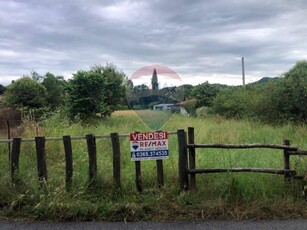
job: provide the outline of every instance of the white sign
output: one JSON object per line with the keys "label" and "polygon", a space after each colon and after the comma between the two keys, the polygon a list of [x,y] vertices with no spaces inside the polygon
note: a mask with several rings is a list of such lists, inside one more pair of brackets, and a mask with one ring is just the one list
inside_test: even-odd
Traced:
{"label": "white sign", "polygon": [[148,132],[144,133],[130,133],[130,141],[131,159],[132,161],[149,160],[153,160],[168,159],[168,133],[166,132]]}

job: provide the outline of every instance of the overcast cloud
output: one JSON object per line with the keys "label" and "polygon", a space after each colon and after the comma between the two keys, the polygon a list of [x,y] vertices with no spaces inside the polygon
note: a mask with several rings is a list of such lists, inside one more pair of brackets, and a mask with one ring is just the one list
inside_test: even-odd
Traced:
{"label": "overcast cloud", "polygon": [[62,75],[68,78],[79,70],[86,70],[95,64],[113,63],[128,76],[143,66],[155,64],[168,66],[179,74],[184,83],[196,84],[207,81],[234,85],[241,84],[241,57],[245,56],[246,82],[252,82],[266,76],[273,77],[280,75],[290,68],[299,60],[307,60],[307,0],[216,0],[212,1],[196,0],[165,1],[161,0],[151,1],[128,1],[36,0],[18,1],[0,0],[0,84],[8,85],[12,80],[28,74],[33,70],[43,75],[48,71],[57,75]]}

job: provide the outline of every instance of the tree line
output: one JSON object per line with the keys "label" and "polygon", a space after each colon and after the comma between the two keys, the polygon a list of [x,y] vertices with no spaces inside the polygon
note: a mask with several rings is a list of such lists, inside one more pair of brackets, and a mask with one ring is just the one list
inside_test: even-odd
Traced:
{"label": "tree line", "polygon": [[289,122],[296,123],[306,123],[307,119],[307,61],[298,61],[290,70],[278,77],[272,78],[264,78],[260,81],[242,86],[229,86],[217,84],[210,84],[206,82],[196,86],[184,85],[186,102],[184,105],[190,114],[201,116],[219,115],[229,119],[250,119],[273,124]]}
{"label": "tree line", "polygon": [[44,75],[40,75],[36,72],[32,72],[30,76],[23,76],[6,87],[0,87],[2,89],[2,106],[12,107],[24,114],[30,114],[36,118],[40,118],[53,113],[56,111],[66,115],[71,120],[76,120],[87,121],[99,114],[103,117],[109,116],[123,100],[125,95],[125,83],[126,77],[124,73],[117,70],[116,65],[108,64],[104,66],[97,65],[86,71],[81,70],[74,74],[72,78],[66,81],[63,76],[56,76],[49,72]]}
{"label": "tree line", "polygon": [[258,120],[269,123],[291,122],[298,123],[306,123],[307,119],[307,61],[299,61],[288,71],[278,78],[268,79],[269,81],[250,84],[246,85],[246,87],[229,87],[219,92],[217,96],[214,99],[212,105],[212,113],[221,115],[227,118],[249,118]]}
{"label": "tree line", "polygon": [[30,112],[38,118],[59,110],[71,120],[78,120],[85,121],[97,116],[106,117],[117,109],[131,107],[135,109],[149,109],[157,103],[169,103],[178,102],[181,97],[182,106],[186,108],[190,114],[199,116],[218,115],[228,118],[240,119],[244,118],[257,120],[269,123],[285,122],[306,123],[307,117],[307,61],[299,61],[287,72],[276,78],[265,78],[261,81],[244,86],[229,86],[217,84],[211,84],[207,82],[194,86],[188,84],[175,87],[156,88],[151,90],[158,93],[154,96],[147,93],[151,92],[146,85],[133,86],[133,84],[123,72],[119,71],[115,65],[111,64],[104,66],[97,65],[92,67],[88,71],[81,70],[74,74],[72,78],[67,81],[61,76],[56,76],[49,72],[42,76],[33,71],[30,76],[24,76],[5,87],[0,84],[0,104],[26,113]]}

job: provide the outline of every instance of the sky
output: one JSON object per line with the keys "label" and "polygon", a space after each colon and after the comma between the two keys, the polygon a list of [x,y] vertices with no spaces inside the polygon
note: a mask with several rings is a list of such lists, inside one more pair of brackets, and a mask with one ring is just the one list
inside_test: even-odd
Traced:
{"label": "sky", "polygon": [[246,83],[254,82],[264,77],[273,77],[280,76],[288,70],[299,60],[307,60],[307,0],[192,0],[113,1],[105,0],[0,0],[0,84],[7,85],[13,80],[35,71],[42,75],[48,72],[63,76],[68,79],[79,70],[88,70],[91,66],[112,63],[129,77],[136,71],[144,66],[153,65],[163,65],[173,70],[182,78],[182,83],[196,85],[203,82],[237,85],[242,84],[242,74],[241,57],[245,58],[245,67]]}

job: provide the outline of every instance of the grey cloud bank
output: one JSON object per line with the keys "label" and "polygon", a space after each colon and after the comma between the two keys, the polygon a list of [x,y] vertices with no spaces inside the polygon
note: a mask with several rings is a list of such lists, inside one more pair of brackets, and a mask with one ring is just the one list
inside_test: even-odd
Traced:
{"label": "grey cloud bank", "polygon": [[213,1],[93,1],[70,0],[66,1],[55,0],[37,1],[33,0],[23,1],[12,1],[0,0],[0,84],[8,85],[12,80],[30,73],[32,69],[43,75],[48,71],[69,78],[78,70],[86,69],[95,64],[104,64],[111,61],[129,76],[135,71],[143,66],[157,64],[168,66],[179,74],[184,83],[197,84],[205,81],[236,85],[241,83],[241,56],[245,57],[247,83],[257,80],[265,76],[273,77],[281,74],[294,65],[296,61],[307,59],[307,1],[302,0],[256,1],[247,0]]}

